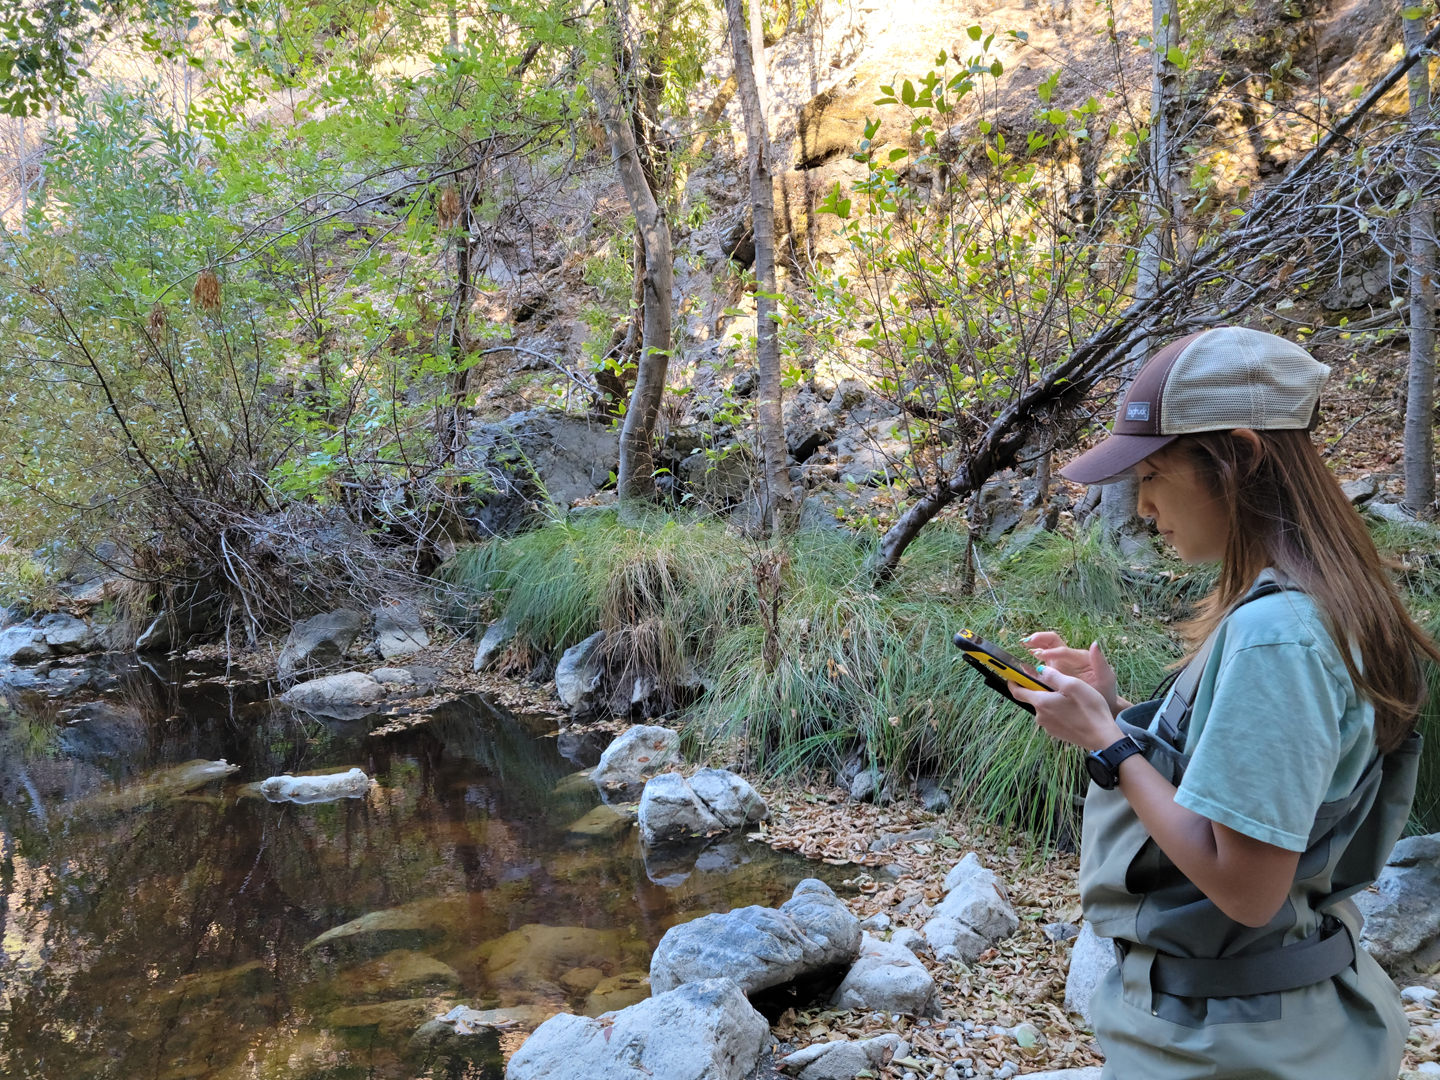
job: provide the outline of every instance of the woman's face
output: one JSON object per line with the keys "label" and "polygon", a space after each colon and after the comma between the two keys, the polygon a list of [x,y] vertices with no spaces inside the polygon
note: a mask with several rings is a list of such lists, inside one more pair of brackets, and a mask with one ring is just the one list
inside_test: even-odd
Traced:
{"label": "woman's face", "polygon": [[1224,557],[1229,529],[1228,509],[1210,491],[1193,464],[1184,453],[1162,453],[1146,459],[1136,466],[1138,485],[1137,513],[1140,517],[1153,520],[1163,539],[1172,546],[1183,561],[1193,564],[1219,561]]}

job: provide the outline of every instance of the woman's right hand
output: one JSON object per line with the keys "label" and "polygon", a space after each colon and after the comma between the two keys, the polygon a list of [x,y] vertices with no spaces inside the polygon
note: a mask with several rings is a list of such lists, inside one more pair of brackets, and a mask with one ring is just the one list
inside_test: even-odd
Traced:
{"label": "woman's right hand", "polygon": [[1083,680],[1099,692],[1104,697],[1113,717],[1130,704],[1119,697],[1117,676],[1097,642],[1093,643],[1087,651],[1069,647],[1059,634],[1042,630],[1025,639],[1026,646],[1039,662],[1066,675]]}

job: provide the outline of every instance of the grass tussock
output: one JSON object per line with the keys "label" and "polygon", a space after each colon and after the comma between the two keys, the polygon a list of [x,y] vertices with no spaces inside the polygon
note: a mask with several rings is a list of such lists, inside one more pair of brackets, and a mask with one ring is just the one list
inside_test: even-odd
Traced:
{"label": "grass tussock", "polygon": [[[707,691],[695,701],[676,696],[692,747],[704,756],[744,757],[750,766],[771,773],[838,772],[848,760],[883,769],[897,781],[937,775],[969,810],[1003,827],[1026,830],[1045,842],[1079,834],[1072,796],[1083,790],[1080,755],[1039,731],[1032,718],[992,693],[963,662],[950,639],[965,626],[1023,655],[1022,637],[1037,629],[1054,629],[1078,647],[1099,639],[1119,674],[1122,695],[1142,701],[1182,653],[1172,628],[1213,582],[1213,571],[1167,563],[1138,572],[1093,530],[1076,537],[1047,533],[981,553],[974,595],[960,593],[964,534],[935,525],[916,540],[895,580],[878,587],[867,570],[870,546],[839,530],[806,530],[775,547],[745,539],[714,522],[655,515],[627,523],[607,511],[468,549],[445,568],[448,579],[518,625],[515,655],[542,665],[598,629],[607,630],[606,653],[611,681],[626,688],[642,673],[664,685],[706,679]],[[1421,619],[1440,629],[1440,569],[1412,558],[1402,581]],[[1416,821],[1434,826],[1440,778],[1433,753],[1428,756]],[[1411,537],[1381,532],[1376,536],[1391,553],[1403,552]],[[1425,723],[1437,729],[1433,706]]]}

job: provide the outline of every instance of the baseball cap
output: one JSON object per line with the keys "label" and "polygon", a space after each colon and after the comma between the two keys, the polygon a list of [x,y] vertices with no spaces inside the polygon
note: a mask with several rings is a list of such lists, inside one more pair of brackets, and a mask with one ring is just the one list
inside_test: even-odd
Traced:
{"label": "baseball cap", "polygon": [[1224,326],[1185,336],[1168,344],[1141,367],[1123,398],[1109,437],[1058,471],[1069,480],[1090,485],[1122,481],[1129,469],[1184,434],[1246,427],[1257,430],[1312,429],[1318,418],[1318,399],[1331,370],[1298,345],[1279,336],[1247,328]]}

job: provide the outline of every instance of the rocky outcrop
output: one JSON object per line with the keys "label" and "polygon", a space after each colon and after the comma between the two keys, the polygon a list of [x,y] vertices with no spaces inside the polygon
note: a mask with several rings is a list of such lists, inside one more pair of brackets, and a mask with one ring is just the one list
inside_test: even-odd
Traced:
{"label": "rocky outcrop", "polygon": [[798,884],[790,900],[777,909],[752,906],[714,914],[671,928],[662,938],[651,960],[650,975],[653,992],[660,993],[688,984],[722,976],[734,979],[746,994],[793,981],[799,977],[852,964],[859,950],[862,934],[857,919],[826,884],[811,878]]}
{"label": "rocky outcrop", "polygon": [[340,719],[357,719],[371,712],[373,704],[386,696],[385,687],[371,675],[361,672],[348,672],[323,677],[298,684],[280,696],[282,702],[309,713]]}
{"label": "rocky outcrop", "polygon": [[564,705],[576,713],[590,710],[595,704],[595,695],[604,673],[600,660],[599,649],[606,636],[605,631],[598,631],[565,651],[556,667],[555,682],[557,693]]}
{"label": "rocky outcrop", "polygon": [[84,620],[68,614],[54,613],[0,630],[0,663],[33,664],[52,657],[73,655],[91,651],[98,647],[98,637],[93,627]]}
{"label": "rocky outcrop", "polygon": [[428,647],[430,639],[418,611],[411,607],[402,606],[388,607],[377,608],[374,613],[375,646],[382,658],[388,661],[398,657],[411,655]]}
{"label": "rocky outcrop", "polygon": [[938,959],[958,957],[968,964],[997,942],[1012,935],[1020,925],[998,876],[983,867],[975,853],[970,852],[947,875],[944,885],[947,894],[923,929],[924,936]]}
{"label": "rocky outcrop", "polygon": [[903,945],[878,939],[867,933],[863,935],[858,957],[831,1000],[832,1007],[844,1010],[880,1011],[921,1016],[939,1016],[935,994],[935,983],[925,966]]}
{"label": "rocky outcrop", "polygon": [[853,1080],[859,1074],[867,1071],[872,1075],[878,1075],[893,1059],[907,1057],[911,1046],[899,1035],[891,1032],[877,1037],[861,1041],[818,1042],[785,1056],[776,1063],[782,1072],[799,1080]]}
{"label": "rocky outcrop", "polygon": [[670,768],[679,759],[679,735],[670,729],[651,725],[636,725],[625,731],[607,747],[591,775],[601,793],[608,796],[627,795],[633,800],[649,778]]}
{"label": "rocky outcrop", "polygon": [[302,776],[283,775],[267,778],[258,785],[261,794],[269,801],[308,804],[335,801],[345,798],[361,798],[368,794],[373,782],[360,768],[354,768],[342,773]]}
{"label": "rocky outcrop", "polygon": [[1353,897],[1365,918],[1361,943],[1379,962],[1394,970],[1426,969],[1440,961],[1440,834],[1404,838],[1396,844],[1373,892],[1363,892]]}
{"label": "rocky outcrop", "polygon": [[757,1064],[769,1035],[769,1026],[732,980],[719,978],[684,985],[607,1016],[609,1022],[561,1013],[542,1024],[512,1057],[506,1073],[507,1080],[671,1080],[740,1080]]}
{"label": "rocky outcrop", "polygon": [[764,801],[747,781],[728,770],[702,769],[688,781],[678,772],[660,774],[646,783],[639,805],[638,820],[644,842],[649,846],[706,835],[764,819],[769,814]]}
{"label": "rocky outcrop", "polygon": [[38,627],[30,625],[16,625],[0,631],[0,662],[18,664],[33,664],[51,656],[51,650],[42,631]]}
{"label": "rocky outcrop", "polygon": [[1087,920],[1082,925],[1081,930],[1072,948],[1065,989],[1065,1006],[1067,1011],[1082,1016],[1087,1026],[1091,1024],[1089,1001],[1101,980],[1116,962],[1114,947],[1110,939],[1099,937]]}
{"label": "rocky outcrop", "polygon": [[281,678],[288,678],[300,672],[324,669],[340,662],[363,626],[364,618],[359,612],[343,608],[332,612],[315,616],[295,624],[288,635],[277,662],[277,671]]}

